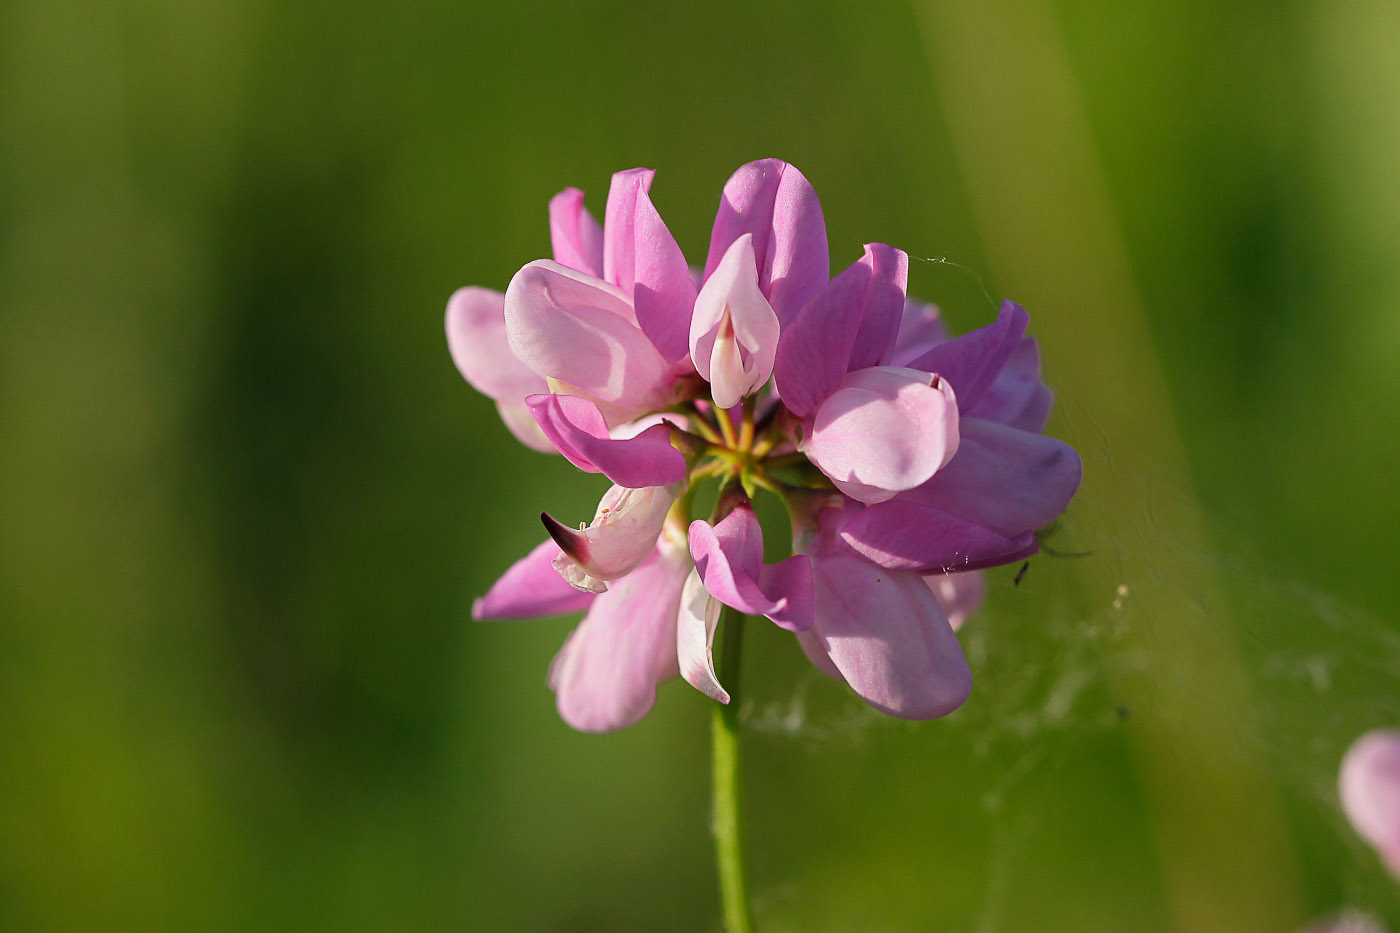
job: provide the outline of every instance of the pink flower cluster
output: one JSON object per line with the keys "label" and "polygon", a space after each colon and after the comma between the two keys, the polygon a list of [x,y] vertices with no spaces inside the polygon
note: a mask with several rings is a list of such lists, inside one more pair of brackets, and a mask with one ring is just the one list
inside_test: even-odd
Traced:
{"label": "pink flower cluster", "polygon": [[[583,192],[568,188],[549,203],[553,259],[532,261],[515,274],[504,294],[470,286],[449,300],[445,325],[452,357],[468,382],[495,401],[504,423],[522,442],[612,481],[591,524],[575,529],[545,514],[548,539],[512,566],[474,607],[475,618],[530,617],[583,610],[586,616],[555,659],[549,678],[564,720],[581,730],[606,731],[632,724],[652,708],[658,683],[678,674],[718,702],[729,702],[710,657],[722,605],[768,619],[793,633],[812,662],[882,712],[910,719],[932,719],[956,709],[970,693],[970,673],[953,631],[982,598],[981,568],[1017,561],[1037,551],[1036,532],[1061,514],[1079,485],[1082,464],[1072,448],[1041,433],[1051,405],[1025,310],[1006,301],[994,323],[951,340],[933,307],[906,299],[908,256],[887,244],[868,244],[862,257],[831,278],[825,226],[817,196],[801,172],[776,159],[741,166],[724,188],[703,272],[693,272],[649,197],[653,171],[641,168],[614,174],[601,226],[583,207]],[[793,557],[765,564],[762,531],[749,499],[761,489],[779,495],[792,517]],[[690,517],[694,491],[709,478],[720,482],[719,507],[709,521]]]}

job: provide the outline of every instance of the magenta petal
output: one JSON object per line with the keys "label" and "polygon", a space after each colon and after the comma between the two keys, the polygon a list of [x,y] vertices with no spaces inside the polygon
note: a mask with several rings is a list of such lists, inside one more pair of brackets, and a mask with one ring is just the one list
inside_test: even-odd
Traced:
{"label": "magenta petal", "polygon": [[979,400],[966,411],[969,416],[996,422],[1020,429],[1039,433],[1043,430],[1051,408],[1052,394],[1041,380],[1041,366],[1037,342],[1028,336],[1020,342],[1000,372]]}
{"label": "magenta petal", "polygon": [[465,379],[475,388],[492,399],[518,403],[527,395],[545,390],[545,380],[513,355],[508,341],[505,314],[505,294],[474,286],[456,290],[446,307],[445,326],[449,349],[454,362]]}
{"label": "magenta petal", "polygon": [[808,557],[799,554],[773,565],[764,565],[762,531],[753,510],[741,505],[714,527],[703,521],[692,522],[689,531],[690,551],[706,590],[723,603],[750,615],[763,615],[792,632],[810,628],[812,615],[812,571]]}
{"label": "magenta petal", "polygon": [[781,321],[785,322],[828,281],[829,265],[827,238],[819,201],[813,188],[795,167],[774,158],[744,164],[726,183],[712,233],[704,277],[709,278],[732,243],[746,232],[753,235],[761,289]]}
{"label": "magenta petal", "polygon": [[677,651],[678,667],[684,679],[703,693],[721,703],[730,703],[730,697],[718,680],[713,661],[713,641],[722,609],[721,603],[706,590],[698,574],[693,571],[685,579],[677,624]]}
{"label": "magenta petal", "polygon": [[603,415],[592,401],[572,396],[540,394],[527,397],[526,403],[543,432],[569,461],[585,472],[602,473],[619,486],[635,488],[668,485],[682,481],[686,475],[685,458],[670,442],[670,425],[657,423],[631,438],[616,440],[610,437]]}
{"label": "magenta petal", "polygon": [[961,420],[958,453],[928,482],[903,494],[900,498],[965,518],[1008,537],[1045,527],[1063,512],[1080,485],[1083,465],[1074,449],[1054,438],[970,417]]}
{"label": "magenta petal", "polygon": [[910,367],[937,374],[951,382],[957,394],[961,411],[967,411],[974,406],[999,373],[1022,339],[1029,319],[1025,310],[1014,302],[1003,301],[997,321],[939,345],[910,363]]}
{"label": "magenta petal", "polygon": [[1357,833],[1374,846],[1393,874],[1400,878],[1400,732],[1392,730],[1375,730],[1359,738],[1347,752],[1340,771],[1339,790],[1343,808]]}
{"label": "magenta petal", "polygon": [[654,705],[657,684],[676,674],[676,624],[682,585],[689,566],[683,551],[672,553],[663,549],[654,553],[650,558],[596,599],[583,620],[556,657],[550,671],[549,684],[556,693],[559,712],[567,724],[582,731],[601,732],[623,728],[641,719]]}
{"label": "magenta petal", "polygon": [[551,564],[560,553],[558,546],[551,540],[546,540],[510,567],[484,595],[472,604],[472,617],[479,620],[538,617],[586,610],[595,598],[592,594],[581,592],[564,581]]}
{"label": "magenta petal", "polygon": [[926,482],[958,449],[958,409],[951,389],[945,380],[930,386],[933,377],[917,370],[892,367],[873,367],[849,374],[837,390],[816,411],[811,432],[801,446],[814,464],[846,494],[863,502],[879,502]]}
{"label": "magenta petal", "polygon": [[875,708],[899,718],[925,720],[947,715],[963,703],[971,690],[971,674],[956,638],[930,590],[918,575],[888,571],[851,554],[821,558],[815,573],[814,649],[824,652],[854,691]]}
{"label": "magenta petal", "polygon": [[603,276],[603,232],[601,226],[584,207],[584,193],[576,188],[567,188],[551,199],[549,207],[550,229],[553,257],[557,262],[597,278]]}
{"label": "magenta petal", "polygon": [[1005,564],[1034,554],[1038,547],[1032,531],[1014,536],[1005,536],[969,520],[900,498],[873,505],[851,516],[841,528],[840,535],[849,547],[871,561],[892,570],[922,572],[960,572]]}
{"label": "magenta petal", "polygon": [[631,296],[635,279],[635,250],[636,236],[634,221],[638,197],[645,194],[649,188],[655,173],[651,169],[637,168],[613,174],[606,205],[604,222],[603,279],[619,287],[626,296]]}
{"label": "magenta petal", "polygon": [[670,402],[667,363],[636,324],[632,308],[614,286],[548,260],[540,260],[524,266],[513,278],[505,295],[505,320],[511,348],[517,357],[539,375],[564,383],[597,400],[642,412],[666,407]]}
{"label": "magenta petal", "polygon": [[890,356],[904,306],[908,259],[904,252],[882,244],[869,244],[864,255],[822,289],[783,327],[775,364],[776,386],[786,406],[796,415],[805,416],[838,389],[848,371],[876,366]]}

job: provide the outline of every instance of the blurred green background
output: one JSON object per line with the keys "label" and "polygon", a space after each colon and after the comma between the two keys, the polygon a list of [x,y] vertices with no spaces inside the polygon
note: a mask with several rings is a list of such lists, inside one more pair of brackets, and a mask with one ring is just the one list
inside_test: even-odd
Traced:
{"label": "blurred green background", "polygon": [[775,155],[798,164],[822,196],[836,269],[879,240],[919,255],[910,283],[961,331],[992,319],[984,289],[1029,308],[1059,405],[1050,430],[1084,452],[1085,487],[1048,543],[1090,557],[1037,556],[1018,587],[1013,566],[992,572],[989,604],[961,635],[975,672],[973,699],[949,720],[914,726],[882,718],[812,671],[786,635],[754,626],[746,658],[746,794],[759,922],[765,930],[1286,931],[1351,904],[1400,926],[1400,894],[1340,818],[1333,788],[1340,753],[1365,728],[1400,725],[1396,467],[1400,460],[1400,5],[1384,0],[1144,2],[574,4],[12,0],[0,7],[0,920],[4,930],[716,930],[719,918],[707,829],[707,700],[682,684],[667,685],[646,721],[615,736],[581,736],[561,725],[543,677],[573,620],[472,624],[470,600],[541,537],[537,512],[587,518],[602,482],[519,447],[449,363],[440,319],[447,295],[464,283],[503,288],[519,265],[548,253],[547,198],[577,184],[600,215],[610,172],[642,164],[659,170],[652,196],[688,255],[700,262],[722,183],[742,161]]}

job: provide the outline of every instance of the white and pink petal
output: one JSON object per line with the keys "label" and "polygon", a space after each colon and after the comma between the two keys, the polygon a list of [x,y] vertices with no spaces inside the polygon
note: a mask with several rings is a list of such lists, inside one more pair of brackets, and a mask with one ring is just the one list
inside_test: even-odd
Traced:
{"label": "white and pink petal", "polygon": [[563,578],[578,589],[594,593],[606,592],[609,582],[622,578],[639,565],[655,547],[671,506],[682,490],[683,484],[630,488],[614,485],[602,498],[592,523],[585,529],[575,530],[559,522],[547,513],[541,515],[545,528],[562,552],[553,565]]}
{"label": "white and pink petal", "polygon": [[751,234],[757,259],[759,286],[781,321],[786,321],[828,281],[829,259],[824,220],[816,193],[805,177],[794,167],[778,159],[765,159],[743,165],[726,183],[714,225],[703,278],[710,277],[733,242],[745,234]]}

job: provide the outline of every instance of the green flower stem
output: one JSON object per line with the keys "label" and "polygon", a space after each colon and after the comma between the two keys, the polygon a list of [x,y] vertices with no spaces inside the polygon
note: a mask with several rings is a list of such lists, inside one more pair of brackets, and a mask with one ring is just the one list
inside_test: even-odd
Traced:
{"label": "green flower stem", "polygon": [[725,930],[729,933],[751,933],[753,926],[746,885],[740,793],[740,740],[738,719],[740,695],[740,662],[744,615],[726,606],[722,622],[722,652],[721,663],[717,672],[730,695],[730,704],[714,704],[712,719],[712,821]]}

